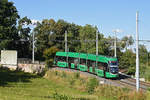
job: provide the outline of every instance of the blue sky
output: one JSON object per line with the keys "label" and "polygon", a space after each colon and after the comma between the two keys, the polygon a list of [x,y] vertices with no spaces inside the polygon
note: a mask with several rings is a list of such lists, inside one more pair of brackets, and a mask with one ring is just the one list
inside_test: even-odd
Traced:
{"label": "blue sky", "polygon": [[150,11],[150,5],[149,7],[150,1],[148,0],[10,0],[8,1],[13,1],[21,17],[27,16],[31,19],[37,20],[48,19],[52,18],[56,20],[61,19],[63,19],[68,22],[72,22],[76,24],[81,25],[89,24],[98,26],[100,32],[102,32],[106,37],[110,35],[110,37],[114,35],[112,31],[114,29],[119,29],[123,31],[117,34],[120,39],[122,36],[129,35],[133,35],[134,39],[135,37],[135,31],[136,25],[135,21],[136,15],[136,11],[139,11],[139,35],[140,39],[149,40],[150,40]]}

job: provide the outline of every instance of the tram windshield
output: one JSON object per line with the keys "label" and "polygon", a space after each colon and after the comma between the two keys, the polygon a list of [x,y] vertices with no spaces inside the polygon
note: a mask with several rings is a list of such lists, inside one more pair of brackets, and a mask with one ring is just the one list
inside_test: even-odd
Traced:
{"label": "tram windshield", "polygon": [[117,66],[118,65],[117,61],[111,61],[110,64],[112,66]]}
{"label": "tram windshield", "polygon": [[118,73],[118,67],[110,67],[110,72],[114,74]]}

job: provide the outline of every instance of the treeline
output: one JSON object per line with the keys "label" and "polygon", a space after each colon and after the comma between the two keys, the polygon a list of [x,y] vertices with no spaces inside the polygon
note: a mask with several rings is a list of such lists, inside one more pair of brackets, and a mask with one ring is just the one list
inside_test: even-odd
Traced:
{"label": "treeline", "polygon": [[[68,51],[73,52],[91,53],[94,54],[96,53],[96,33],[98,33],[98,47],[99,55],[112,56],[114,55],[113,42],[114,44],[114,37],[108,36],[110,37],[105,37],[103,33],[100,33],[97,27],[92,25],[87,24],[83,26],[72,23],[67,22],[61,19],[56,21],[57,20],[51,19],[43,19],[42,22],[37,22],[35,27],[32,32],[31,29],[32,21],[27,17],[20,18],[20,17],[16,8],[13,3],[14,2],[8,2],[8,0],[1,0],[0,3],[0,49],[3,50],[17,50],[18,52],[18,57],[21,58],[32,58],[32,40],[33,32],[35,35],[35,59],[38,60],[42,61],[53,62],[53,59],[56,51],[64,51],[65,49],[65,32],[67,32],[67,37]],[[117,41],[117,57],[119,61],[119,65],[120,69],[125,69],[125,71],[129,74],[133,74],[134,76],[135,70],[135,60],[136,56],[135,54],[135,50],[128,48],[134,44],[134,41],[132,37],[125,36]],[[141,74],[147,73],[146,72],[146,68],[148,67],[149,63],[148,58],[149,60],[149,53],[144,45],[140,45],[139,47],[140,55]]]}

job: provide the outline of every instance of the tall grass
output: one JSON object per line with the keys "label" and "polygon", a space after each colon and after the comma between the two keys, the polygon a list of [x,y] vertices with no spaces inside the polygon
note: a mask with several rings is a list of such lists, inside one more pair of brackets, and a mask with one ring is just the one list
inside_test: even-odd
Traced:
{"label": "tall grass", "polygon": [[27,73],[19,72],[15,71],[3,70],[1,68],[0,73],[0,81],[4,84],[0,84],[0,100],[150,100],[150,90],[146,93],[141,91],[137,93],[136,91],[131,91],[130,89],[122,88],[106,85],[99,85],[97,79],[92,77],[88,77],[82,74],[78,73],[70,72],[66,72],[57,70],[53,70],[47,71],[44,77],[34,75]]}
{"label": "tall grass", "polygon": [[[91,77],[90,78],[86,76],[82,75],[78,73],[69,72],[65,72],[66,77],[62,77],[60,76],[64,74],[64,72],[58,71],[56,72],[60,74],[57,74],[57,76],[53,76],[53,79],[54,78],[59,79],[60,82],[61,80],[61,83],[65,83],[68,86],[72,88],[77,89],[86,93],[90,93],[88,94],[95,96],[99,99],[114,100],[150,100],[146,97],[148,96],[146,95],[150,93],[145,94],[147,93],[145,93],[141,91],[137,93],[136,91],[131,90],[127,88],[113,87],[115,86],[105,85],[99,85],[99,81],[95,78]],[[51,74],[55,72],[51,71],[50,72]],[[51,77],[52,77],[52,75],[50,75]],[[57,81],[59,81],[57,80],[55,80]]]}
{"label": "tall grass", "polygon": [[87,91],[89,94],[93,94],[95,89],[99,84],[99,81],[95,78],[89,78],[87,83],[86,86]]}

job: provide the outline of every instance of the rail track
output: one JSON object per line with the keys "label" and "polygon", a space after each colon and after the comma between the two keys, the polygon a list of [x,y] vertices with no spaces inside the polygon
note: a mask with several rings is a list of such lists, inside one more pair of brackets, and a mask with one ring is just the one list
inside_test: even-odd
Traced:
{"label": "rail track", "polygon": [[[131,76],[127,76],[124,74],[120,74],[119,77],[120,75],[119,82],[120,82],[128,85],[134,89],[136,89],[136,79],[129,77]],[[149,87],[150,89],[150,83],[142,81],[140,81],[140,88],[139,86],[140,89],[146,91]],[[122,77],[123,77],[123,78],[122,79]]]}
{"label": "rail track", "polygon": [[[54,69],[66,71],[76,72],[80,72],[82,74],[89,76],[93,76],[97,78],[99,80],[100,84],[106,84],[116,86],[127,88],[135,90],[136,88],[136,81],[133,77],[132,79],[131,77],[124,74],[119,74],[119,78],[117,79],[108,79],[96,76],[96,75],[86,72],[79,71],[79,70],[65,68],[55,67],[51,69]],[[150,88],[150,83],[146,82],[140,81],[140,90],[145,91],[149,88]]]}

